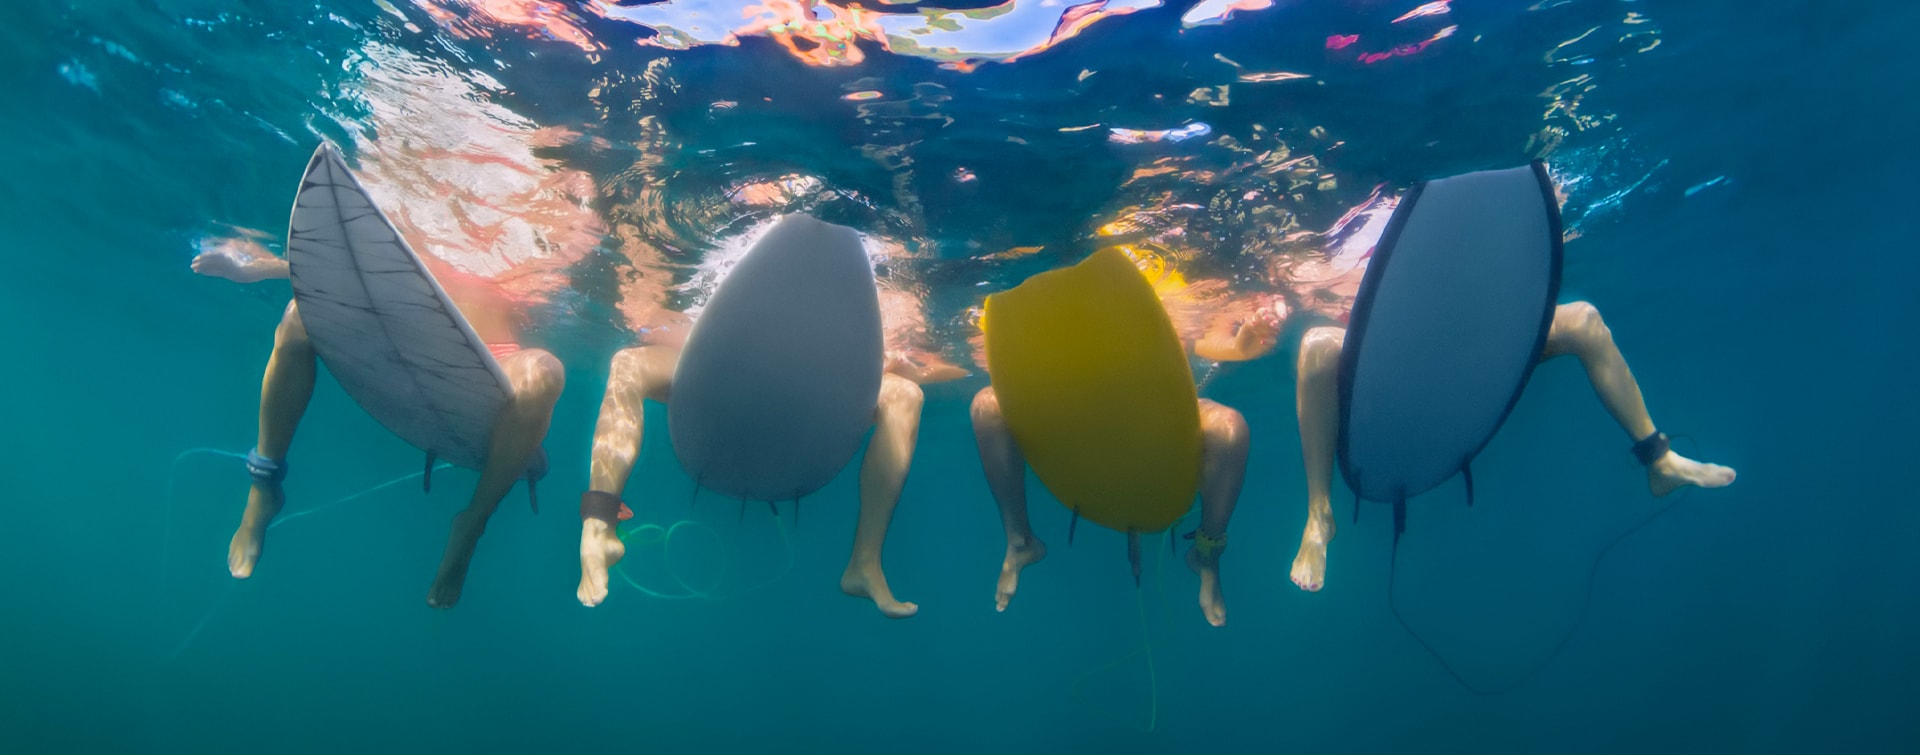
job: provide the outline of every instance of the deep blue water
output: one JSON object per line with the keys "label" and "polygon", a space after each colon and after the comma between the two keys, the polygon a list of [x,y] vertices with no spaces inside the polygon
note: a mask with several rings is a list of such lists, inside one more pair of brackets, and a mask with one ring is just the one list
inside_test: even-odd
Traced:
{"label": "deep blue water", "polygon": [[[1913,6],[1903,3],[1470,2],[1394,25],[1415,1],[1288,2],[1189,28],[1168,8],[1102,18],[1051,50],[967,72],[865,42],[859,65],[813,67],[764,36],[679,50],[634,43],[656,31],[575,5],[562,32],[506,25],[465,3],[20,2],[0,29],[0,226],[7,230],[0,310],[8,327],[0,575],[0,752],[828,751],[833,752],[1911,752],[1918,746],[1920,517],[1904,472],[1915,455],[1910,250]],[[1254,453],[1224,564],[1230,624],[1209,628],[1194,608],[1194,577],[1150,548],[1143,591],[1126,579],[1120,534],[1084,527],[1066,548],[1067,511],[1033,488],[1034,527],[1055,548],[1003,615],[988,602],[1004,542],[967,426],[966,402],[983,377],[929,387],[916,461],[887,545],[889,581],[921,614],[895,623],[834,589],[853,531],[853,473],[816,495],[788,549],[772,518],[710,499],[689,510],[692,485],[670,454],[658,405],[628,497],[645,521],[697,520],[673,541],[684,578],[765,587],[723,600],[655,600],[619,584],[605,606],[580,608],[575,516],[608,355],[633,341],[618,282],[632,268],[679,282],[746,211],[727,196],[753,180],[804,175],[819,214],[898,241],[909,253],[887,271],[924,301],[932,348],[971,370],[969,310],[983,294],[1090,252],[1104,223],[1165,208],[1184,270],[1270,293],[1264,261],[1290,252],[1277,227],[1323,230],[1373,190],[1535,157],[1555,165],[1572,227],[1563,295],[1599,304],[1663,427],[1691,454],[1739,468],[1734,487],[1677,495],[1676,509],[1610,552],[1566,651],[1515,693],[1483,698],[1464,691],[1395,624],[1386,601],[1388,518],[1374,506],[1353,526],[1341,488],[1326,590],[1303,594],[1286,578],[1305,512],[1289,343],[1265,359],[1218,368],[1203,393],[1246,413]],[[241,286],[190,272],[197,245],[233,226],[279,232],[299,169],[320,136],[340,141],[420,218],[493,174],[435,174],[425,154],[469,142],[484,157],[549,125],[582,135],[516,153],[590,178],[575,206],[605,226],[549,270],[528,338],[565,360],[568,380],[546,446],[556,464],[539,517],[511,494],[483,540],[459,607],[433,612],[422,599],[473,472],[446,471],[427,496],[410,480],[275,529],[257,576],[236,584],[221,559],[246,493],[238,463],[187,448],[247,449],[284,282]],[[1402,611],[1471,678],[1490,684],[1525,673],[1579,615],[1593,555],[1657,505],[1576,363],[1547,364],[1476,467],[1478,503],[1467,510],[1449,486],[1415,509],[1399,558]],[[323,377],[297,442],[289,512],[316,507],[419,470],[419,458]],[[1319,164],[1305,188],[1247,166],[1278,139]],[[1189,141],[1119,144],[1108,129],[1169,130],[1199,121],[1210,131]],[[633,575],[671,591],[658,552],[633,551]],[[1355,54],[1407,49],[1452,24],[1457,30],[1412,53],[1363,64]],[[479,238],[503,220],[475,215],[451,238]],[[555,211],[550,193],[504,214]],[[1004,264],[987,255],[1029,245],[1041,251]],[[1297,80],[1246,81],[1245,72],[1301,72]],[[1226,105],[1193,92],[1226,85]]]}

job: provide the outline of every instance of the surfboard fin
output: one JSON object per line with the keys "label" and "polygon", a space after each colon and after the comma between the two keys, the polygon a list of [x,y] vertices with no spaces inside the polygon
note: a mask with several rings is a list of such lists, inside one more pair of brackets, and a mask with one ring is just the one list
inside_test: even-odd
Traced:
{"label": "surfboard fin", "polygon": [[689,510],[693,509],[696,505],[702,488],[700,479],[696,478],[695,486],[689,500]]}
{"label": "surfboard fin", "polygon": [[1393,504],[1393,533],[1391,549],[1396,552],[1398,543],[1405,530],[1406,520],[1406,499],[1403,495],[1396,498]]}
{"label": "surfboard fin", "polygon": [[423,493],[431,494],[431,478],[437,459],[436,455],[430,451],[425,455],[425,464],[423,470]]}
{"label": "surfboard fin", "polygon": [[537,490],[537,483],[545,477],[550,470],[549,465],[549,458],[543,446],[536,446],[525,470],[525,478],[528,485],[529,501],[533,514],[539,515],[539,506]]}
{"label": "surfboard fin", "polygon": [[775,518],[778,518],[779,514],[776,503],[770,499],[767,503],[771,512]]}
{"label": "surfboard fin", "polygon": [[1075,506],[1072,510],[1072,518],[1070,521],[1068,544],[1070,547],[1073,542],[1079,519],[1079,508]]}
{"label": "surfboard fin", "polygon": [[746,502],[744,498],[739,499],[739,512],[738,523],[743,524],[744,522],[744,514],[746,507]]}
{"label": "surfboard fin", "polygon": [[1474,488],[1473,477],[1470,464],[1462,466],[1462,472],[1465,485],[1466,499],[1467,507],[1472,508],[1474,501]]}
{"label": "surfboard fin", "polygon": [[1142,563],[1140,537],[1139,533],[1130,529],[1127,536],[1128,555],[1131,565],[1132,574],[1137,588],[1141,586]]}

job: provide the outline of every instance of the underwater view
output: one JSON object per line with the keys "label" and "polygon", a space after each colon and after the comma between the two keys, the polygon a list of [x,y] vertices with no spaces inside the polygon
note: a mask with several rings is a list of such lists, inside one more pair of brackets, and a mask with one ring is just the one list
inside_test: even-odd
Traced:
{"label": "underwater view", "polygon": [[0,753],[828,752],[833,753],[1920,753],[1920,512],[1902,472],[1920,453],[1910,286],[1920,272],[1902,202],[1915,197],[1919,4],[1891,1],[1433,0],[13,0],[0,30],[0,226],[6,230],[0,309],[8,323],[0,547]]}

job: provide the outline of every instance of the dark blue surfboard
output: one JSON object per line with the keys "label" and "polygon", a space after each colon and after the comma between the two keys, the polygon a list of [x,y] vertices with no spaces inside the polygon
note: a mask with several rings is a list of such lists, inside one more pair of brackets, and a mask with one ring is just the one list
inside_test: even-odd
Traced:
{"label": "dark blue surfboard", "polygon": [[1381,238],[1359,289],[1341,355],[1338,459],[1343,477],[1358,499],[1395,503],[1396,533],[1404,527],[1404,502],[1464,472],[1470,503],[1473,483],[1468,465],[1492,438],[1517,402],[1545,348],[1560,285],[1563,250],[1559,206],[1543,163],[1530,166],[1472,173],[1424,182],[1404,196]]}

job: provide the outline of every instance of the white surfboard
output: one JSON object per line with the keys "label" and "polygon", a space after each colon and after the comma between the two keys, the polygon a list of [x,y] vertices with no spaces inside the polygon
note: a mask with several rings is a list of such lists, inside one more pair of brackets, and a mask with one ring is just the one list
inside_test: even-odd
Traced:
{"label": "white surfboard", "polygon": [[478,470],[486,460],[493,424],[511,396],[510,384],[495,359],[421,261],[351,173],[336,148],[325,143],[314,154],[303,177],[291,217],[287,248],[290,276],[301,317],[318,356],[350,396],[377,421],[409,443],[442,460]]}
{"label": "white surfboard", "polygon": [[877,290],[871,264],[856,231],[796,214],[778,221],[748,252],[721,283],[694,324],[677,365],[669,409],[669,429],[675,452],[686,471],[704,488],[745,499],[776,501],[795,499],[815,491],[833,479],[857,451],[874,418],[883,368],[883,340]]}

